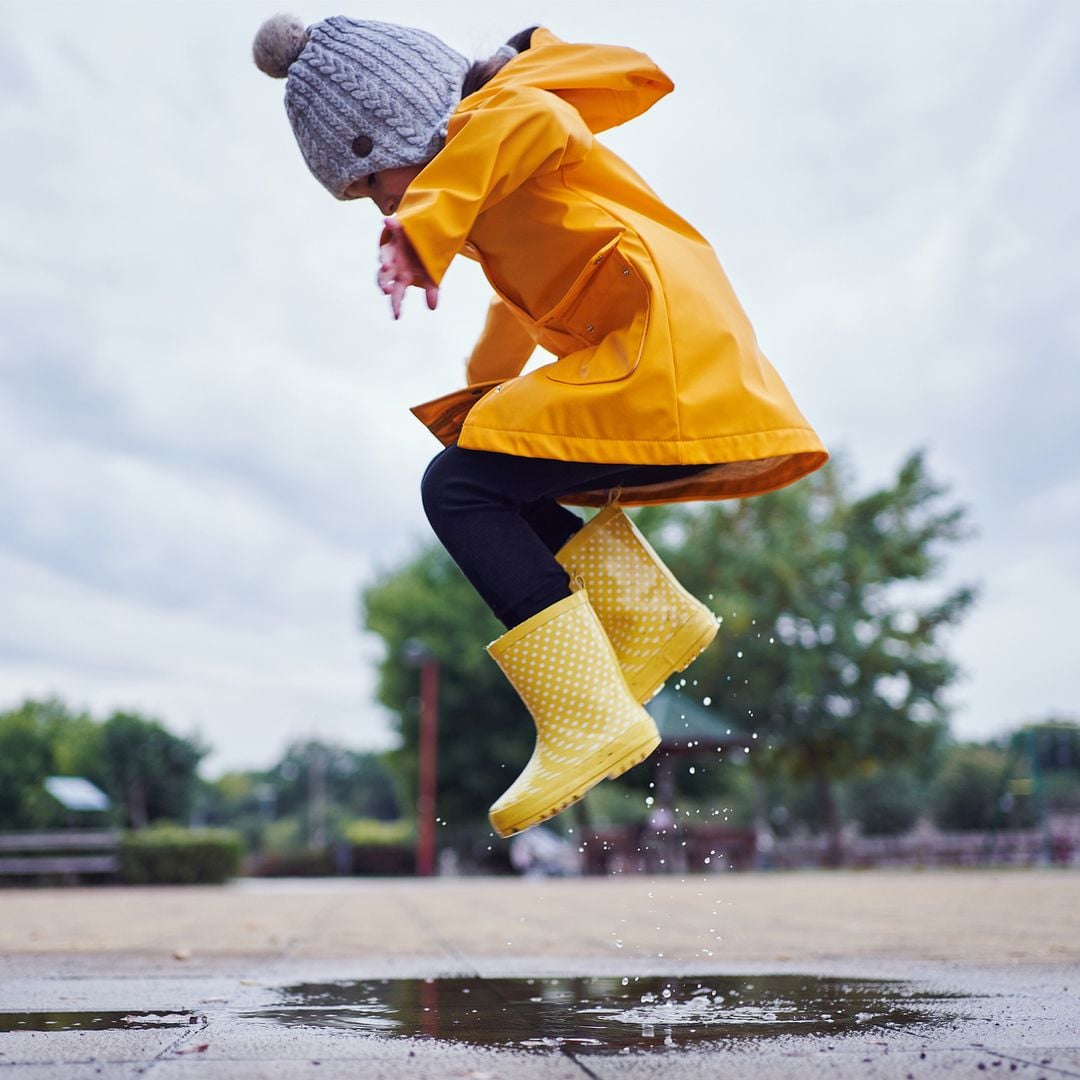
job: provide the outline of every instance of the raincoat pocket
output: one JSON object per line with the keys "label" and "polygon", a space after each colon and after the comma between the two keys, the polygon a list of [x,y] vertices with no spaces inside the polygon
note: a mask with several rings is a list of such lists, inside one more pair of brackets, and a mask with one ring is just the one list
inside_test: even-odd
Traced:
{"label": "raincoat pocket", "polygon": [[619,249],[620,235],[601,248],[555,307],[536,322],[540,332],[539,344],[561,358],[544,368],[548,379],[564,383],[596,383],[616,381],[630,375],[638,365],[643,348],[649,313],[649,292],[641,274]]}

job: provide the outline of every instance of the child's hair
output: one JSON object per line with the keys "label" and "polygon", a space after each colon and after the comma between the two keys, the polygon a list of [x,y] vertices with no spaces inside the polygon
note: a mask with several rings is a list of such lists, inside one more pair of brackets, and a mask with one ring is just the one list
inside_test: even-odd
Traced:
{"label": "child's hair", "polygon": [[525,52],[530,46],[532,33],[539,27],[533,26],[511,37],[497,52],[487,59],[475,61],[465,74],[461,92],[462,99],[482,88],[516,53]]}

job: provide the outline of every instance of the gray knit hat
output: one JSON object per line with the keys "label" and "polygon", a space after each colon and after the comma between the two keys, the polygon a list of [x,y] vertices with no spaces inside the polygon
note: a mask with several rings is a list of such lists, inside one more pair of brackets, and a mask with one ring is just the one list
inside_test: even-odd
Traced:
{"label": "gray knit hat", "polygon": [[444,145],[449,117],[460,100],[461,85],[470,61],[427,32],[397,25],[335,16],[306,28],[294,17],[279,15],[262,24],[252,47],[256,65],[271,77],[286,78],[285,106],[294,134],[311,172],[336,197],[343,200],[347,188],[358,179],[382,169],[421,164],[431,159]]}

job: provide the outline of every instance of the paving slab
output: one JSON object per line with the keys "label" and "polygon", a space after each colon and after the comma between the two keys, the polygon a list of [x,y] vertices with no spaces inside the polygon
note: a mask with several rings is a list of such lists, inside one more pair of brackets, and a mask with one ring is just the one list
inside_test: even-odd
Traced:
{"label": "paving slab", "polygon": [[[0,890],[0,1080],[169,1077],[287,1080],[291,1077],[586,1077],[603,1080],[643,1077],[928,1077],[962,1075],[1080,1076],[1080,872],[966,872],[761,874],[567,880],[464,879],[243,882],[215,888]],[[720,1037],[695,1042],[681,1014],[663,1011],[664,1001],[644,1006],[648,1025],[623,1012],[619,1039],[554,1037],[544,1021],[532,1025],[524,1001],[502,1005],[484,992],[502,980],[535,980],[538,1002],[561,980],[626,979],[631,1002],[636,1004],[635,980],[668,977],[676,988],[690,976],[749,991],[768,980],[884,980],[882,994],[915,995],[928,1013],[917,1022],[835,1031],[812,1017],[795,1034],[764,1026],[764,1034]],[[380,1003],[365,1011],[332,1004],[366,980],[385,981],[388,1002],[407,979],[432,984],[435,1016],[410,1031],[378,1028]],[[71,1017],[130,1014],[100,1030],[67,1030]],[[596,1021],[595,1003],[569,1000],[566,1007]],[[456,992],[477,994],[448,1008],[447,985]],[[18,1030],[25,1018],[40,1026],[57,1017],[52,1030]],[[402,996],[384,1007],[400,1022]]]}

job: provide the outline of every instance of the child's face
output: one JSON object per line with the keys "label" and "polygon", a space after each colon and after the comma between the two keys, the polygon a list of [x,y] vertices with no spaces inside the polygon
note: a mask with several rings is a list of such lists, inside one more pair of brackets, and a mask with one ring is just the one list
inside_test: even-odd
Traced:
{"label": "child's face", "polygon": [[394,213],[407,187],[423,168],[424,164],[380,170],[359,179],[349,186],[345,193],[348,198],[371,198],[383,214],[388,216]]}

